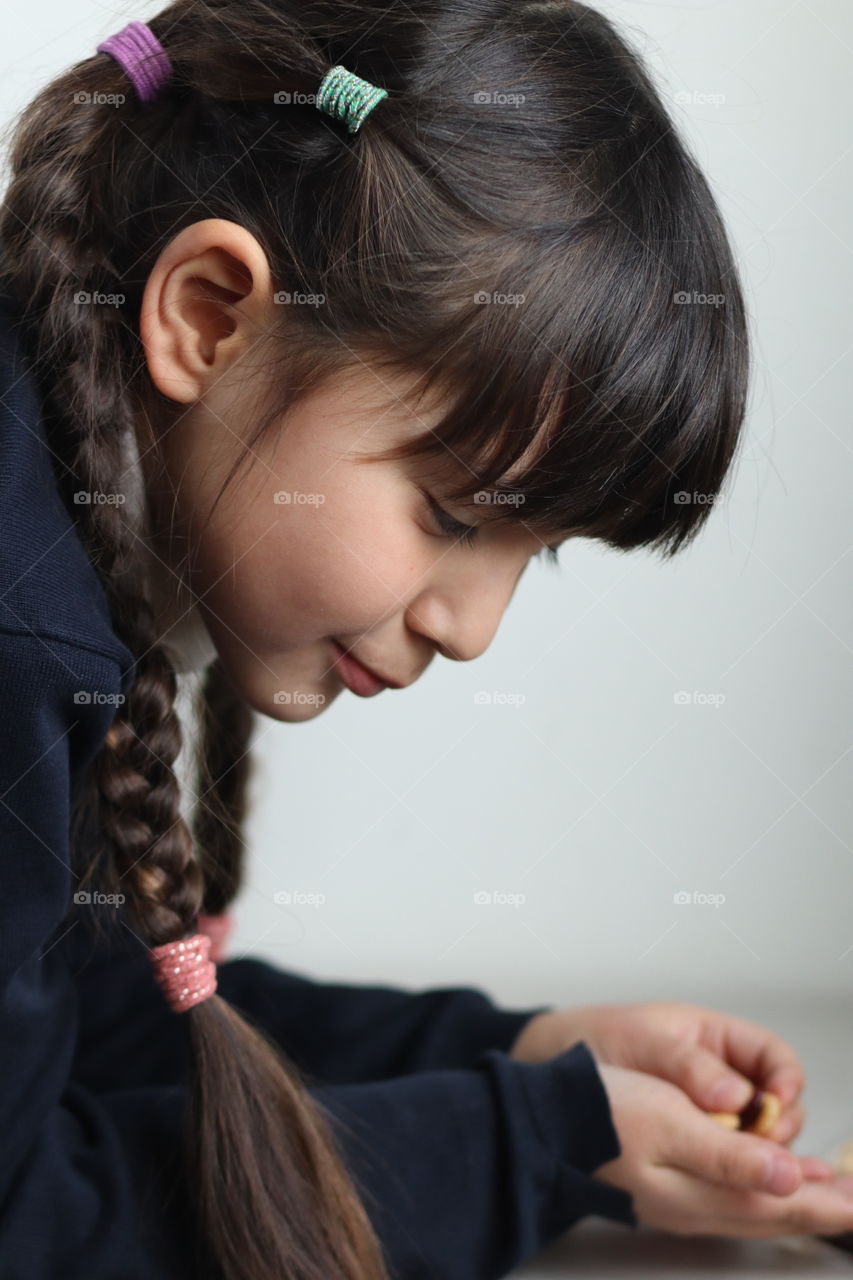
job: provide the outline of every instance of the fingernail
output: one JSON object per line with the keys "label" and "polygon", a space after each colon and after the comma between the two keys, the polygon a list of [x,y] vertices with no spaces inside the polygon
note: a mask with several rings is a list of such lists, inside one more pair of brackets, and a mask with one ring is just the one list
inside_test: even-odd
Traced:
{"label": "fingernail", "polygon": [[768,1161],[766,1174],[762,1185],[764,1189],[774,1194],[787,1194],[796,1189],[800,1182],[799,1171],[796,1164],[792,1158],[780,1153],[776,1153]]}
{"label": "fingernail", "polygon": [[729,1077],[716,1082],[709,1092],[709,1109],[716,1110],[740,1110],[749,1100],[753,1091],[746,1081],[741,1081],[735,1078]]}

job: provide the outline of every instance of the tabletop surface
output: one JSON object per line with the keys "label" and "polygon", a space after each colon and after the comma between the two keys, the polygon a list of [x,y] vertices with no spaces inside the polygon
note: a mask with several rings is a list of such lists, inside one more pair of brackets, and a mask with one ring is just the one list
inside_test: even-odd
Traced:
{"label": "tabletop surface", "polygon": [[853,1279],[853,1257],[817,1239],[805,1237],[782,1237],[770,1240],[736,1239],[710,1236],[690,1238],[673,1236],[641,1226],[636,1231],[601,1219],[588,1218],[526,1266],[512,1273],[521,1280],[601,1280],[622,1277],[638,1280],[676,1280],[709,1280],[720,1277],[786,1277],[790,1280],[811,1280],[825,1276],[845,1276]]}
{"label": "tabletop surface", "polygon": [[[513,1280],[599,1280],[606,1278],[708,1280],[712,1277],[786,1277],[790,1280],[817,1280],[824,1276],[845,1276],[853,1280],[853,1256],[813,1237],[797,1236],[757,1239],[714,1236],[692,1237],[670,1235],[644,1226],[634,1229],[593,1216],[584,1220],[529,1263],[513,1272]],[[796,1153],[829,1159],[837,1146],[853,1137],[853,1089],[849,1084],[853,1059],[853,1006],[815,1000],[796,1004],[753,999],[739,1005],[737,1000],[716,1001],[714,1006],[753,1020],[785,1037],[798,1052],[807,1074],[803,1100],[806,1116],[804,1127],[790,1148]]]}

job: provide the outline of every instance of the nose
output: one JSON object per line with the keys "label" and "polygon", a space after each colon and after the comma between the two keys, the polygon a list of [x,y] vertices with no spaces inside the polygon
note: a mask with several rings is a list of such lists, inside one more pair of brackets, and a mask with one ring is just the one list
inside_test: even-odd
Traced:
{"label": "nose", "polygon": [[427,638],[443,656],[458,661],[470,661],[484,654],[494,638],[502,618],[529,563],[527,557],[518,569],[493,567],[494,571],[483,570],[473,582],[468,574],[453,583],[433,584],[418,594],[408,607],[406,621],[410,630]]}

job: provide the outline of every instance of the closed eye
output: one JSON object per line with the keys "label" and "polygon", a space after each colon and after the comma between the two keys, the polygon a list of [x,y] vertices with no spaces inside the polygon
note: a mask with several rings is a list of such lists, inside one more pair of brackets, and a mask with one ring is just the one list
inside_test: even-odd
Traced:
{"label": "closed eye", "polygon": [[[480,531],[480,526],[464,524],[445,511],[435,499],[423,489],[422,491],[429,513],[435,521],[442,534],[462,542],[469,547],[473,546]],[[544,545],[531,558],[542,561],[543,557],[546,563],[554,567],[561,567],[559,561],[559,549]]]}
{"label": "closed eye", "polygon": [[467,525],[457,520],[447,512],[428,494],[422,490],[427,504],[427,509],[441,531],[442,535],[451,537],[464,543],[468,546],[472,546],[479,532],[479,526]]}

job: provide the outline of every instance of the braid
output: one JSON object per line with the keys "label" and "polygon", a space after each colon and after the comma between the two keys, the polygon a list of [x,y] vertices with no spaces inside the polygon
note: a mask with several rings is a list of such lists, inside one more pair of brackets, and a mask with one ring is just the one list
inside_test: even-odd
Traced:
{"label": "braid", "polygon": [[[149,529],[135,526],[122,501],[73,501],[74,492],[121,494],[127,461],[124,438],[143,419],[151,399],[137,332],[125,317],[130,308],[80,304],[79,294],[116,293],[138,310],[140,285],[114,262],[108,248],[124,211],[118,193],[111,209],[95,176],[103,158],[124,144],[116,114],[71,100],[82,84],[100,91],[114,77],[116,93],[126,86],[114,61],[102,55],[86,74],[79,69],[59,78],[22,113],[11,147],[12,178],[0,219],[4,278],[20,309],[22,336],[42,398],[45,428],[61,492],[104,590],[115,632],[135,657],[132,684],[81,789],[71,819],[72,843],[97,823],[95,855],[86,875],[101,874],[125,893],[131,925],[151,947],[177,940],[194,931],[201,910],[220,911],[239,889],[250,712],[216,663],[204,683],[199,803],[195,819],[198,846],[180,811],[181,789],[174,767],[183,740],[176,708],[177,678],[167,650],[158,643],[151,587],[137,545]],[[339,1154],[330,1118],[312,1098],[282,1049],[215,995],[186,1011],[194,1066],[185,1155],[188,1187],[195,1189],[199,1254],[209,1249],[228,1280],[386,1280],[379,1242]]]}
{"label": "braid", "polygon": [[[202,884],[189,833],[179,813],[179,787],[172,765],[182,742],[174,707],[177,681],[167,654],[156,642],[153,611],[139,574],[133,574],[137,538],[120,501],[96,501],[94,495],[122,495],[124,466],[123,433],[133,429],[134,410],[129,387],[107,373],[125,366],[131,337],[118,308],[78,302],[81,293],[121,292],[122,285],[88,229],[88,173],[80,161],[66,169],[48,164],[46,156],[33,173],[19,176],[12,185],[2,226],[7,269],[19,298],[27,298],[24,320],[38,371],[51,366],[50,386],[44,388],[47,433],[53,453],[65,468],[59,484],[68,503],[71,487],[88,499],[73,504],[78,531],[103,584],[116,633],[136,657],[135,678],[97,763],[101,808],[102,835],[112,849],[116,874],[125,887],[138,930],[155,946],[190,931],[201,904]],[[80,154],[84,138],[97,145],[82,114],[71,112],[62,149]]]}

